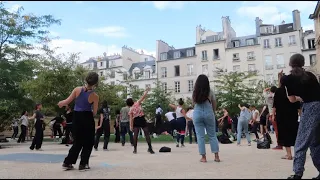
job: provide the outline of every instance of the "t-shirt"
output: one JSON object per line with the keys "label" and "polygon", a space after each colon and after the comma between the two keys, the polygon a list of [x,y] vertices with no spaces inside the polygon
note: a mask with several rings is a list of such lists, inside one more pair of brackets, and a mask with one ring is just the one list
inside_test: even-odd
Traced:
{"label": "t-shirt", "polygon": [[27,127],[28,127],[28,117],[26,115],[22,115],[24,116],[21,116],[20,120],[22,125],[23,125]]}
{"label": "t-shirt", "polygon": [[258,110],[256,108],[252,113],[252,115],[253,119],[256,115],[256,121],[259,122],[260,122],[260,114]]}
{"label": "t-shirt", "polygon": [[167,118],[169,122],[175,119],[173,114],[175,113],[172,112],[167,112],[165,115],[166,119]]}
{"label": "t-shirt", "polygon": [[310,78],[304,82],[301,81],[298,77],[291,75],[291,74],[285,77],[283,81],[283,85],[287,88],[288,95],[291,96],[298,96],[302,98],[304,102],[308,103],[309,102],[320,101],[320,85],[316,77],[313,73],[306,71],[306,72]]}
{"label": "t-shirt", "polygon": [[250,111],[246,108],[240,112],[240,117],[239,115],[238,121],[242,122],[243,121],[248,121],[249,122],[250,121],[252,116],[251,112],[248,112]]}
{"label": "t-shirt", "polygon": [[137,102],[136,101],[130,109],[129,114],[131,114],[133,118],[140,117],[144,116],[144,114],[141,104]]}
{"label": "t-shirt", "polygon": [[193,114],[194,110],[189,110],[186,114],[187,117],[193,120]]}
{"label": "t-shirt", "polygon": [[162,114],[163,111],[160,107],[156,109],[156,114]]}
{"label": "t-shirt", "polygon": [[35,113],[36,114],[35,121],[35,128],[38,129],[43,129],[43,123],[42,119],[44,118],[43,114],[38,110],[36,110]]}
{"label": "t-shirt", "polygon": [[12,122],[12,127],[18,127],[18,120],[16,119],[15,118]]}
{"label": "t-shirt", "polygon": [[270,114],[272,114],[272,110],[274,99],[274,94],[270,92],[263,92],[264,97],[265,99],[265,103],[266,101],[267,107],[268,109]]}
{"label": "t-shirt", "polygon": [[[98,112],[98,114],[103,114],[103,121],[105,122],[109,122],[110,108],[101,108]],[[100,123],[100,117],[99,119],[99,125]]]}
{"label": "t-shirt", "polygon": [[128,107],[123,107],[120,112],[121,116],[120,122],[129,122],[129,114],[130,108]]}

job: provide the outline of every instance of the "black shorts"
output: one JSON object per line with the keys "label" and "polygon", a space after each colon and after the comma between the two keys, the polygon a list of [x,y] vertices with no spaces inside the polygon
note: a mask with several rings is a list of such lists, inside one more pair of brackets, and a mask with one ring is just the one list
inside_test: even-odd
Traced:
{"label": "black shorts", "polygon": [[266,126],[267,121],[266,117],[260,117],[260,125]]}
{"label": "black shorts", "polygon": [[140,117],[136,117],[134,118],[133,127],[142,128],[143,128],[147,127],[147,123],[144,116]]}

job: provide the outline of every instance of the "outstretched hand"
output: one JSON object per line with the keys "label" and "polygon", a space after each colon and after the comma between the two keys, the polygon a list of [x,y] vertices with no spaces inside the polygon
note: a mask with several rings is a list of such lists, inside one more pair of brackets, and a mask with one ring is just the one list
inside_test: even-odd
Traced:
{"label": "outstretched hand", "polygon": [[62,108],[64,105],[65,107],[64,102],[65,101],[60,101],[60,103],[59,101],[57,105],[60,107],[58,108]]}

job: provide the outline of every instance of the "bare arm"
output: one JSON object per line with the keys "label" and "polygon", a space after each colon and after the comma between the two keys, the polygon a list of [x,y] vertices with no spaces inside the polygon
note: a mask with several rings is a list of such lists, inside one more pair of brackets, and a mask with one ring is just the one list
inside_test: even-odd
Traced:
{"label": "bare arm", "polygon": [[93,103],[93,116],[95,116],[97,114],[99,101],[99,96],[95,94],[95,97]]}
{"label": "bare arm", "polygon": [[133,128],[133,117],[131,113],[129,113],[130,125],[130,129],[132,132]]}
{"label": "bare arm", "polygon": [[177,106],[173,105],[174,104],[169,104],[170,107],[174,110],[176,110]]}
{"label": "bare arm", "polygon": [[35,119],[36,115],[36,113],[34,113],[32,117],[28,118],[29,120],[34,119]]}
{"label": "bare arm", "polygon": [[78,87],[74,89],[67,99],[63,100],[58,103],[58,105],[60,108],[64,106],[66,106],[72,102],[76,97],[76,93],[80,87]]}
{"label": "bare arm", "polygon": [[266,106],[264,106],[260,114],[260,118],[262,114],[262,112],[263,114],[266,109]]}
{"label": "bare arm", "polygon": [[[97,128],[100,128],[102,126],[102,123],[103,123],[103,113],[100,113],[100,121],[98,122],[98,127]],[[101,122],[99,123],[99,122]]]}
{"label": "bare arm", "polygon": [[215,99],[213,99],[212,102],[213,111],[215,112],[217,107],[217,104]]}
{"label": "bare arm", "polygon": [[147,88],[143,95],[138,101],[139,104],[141,104],[145,99],[150,89],[151,88]]}
{"label": "bare arm", "polygon": [[246,108],[245,107],[241,107],[240,104],[238,106],[241,111],[242,111]]}

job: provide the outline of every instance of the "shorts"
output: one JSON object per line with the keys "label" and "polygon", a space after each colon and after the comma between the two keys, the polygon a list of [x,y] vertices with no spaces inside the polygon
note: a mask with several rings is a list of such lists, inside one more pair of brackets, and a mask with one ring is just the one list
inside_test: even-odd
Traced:
{"label": "shorts", "polygon": [[176,124],[176,130],[179,132],[185,132],[186,128],[186,119],[183,117],[179,117],[181,118],[177,118],[176,122],[175,126]]}
{"label": "shorts", "polygon": [[140,117],[136,117],[134,118],[133,127],[142,128],[148,127],[147,126],[147,124],[144,116]]}
{"label": "shorts", "polygon": [[266,117],[260,117],[260,125],[266,126],[267,122],[267,121]]}

